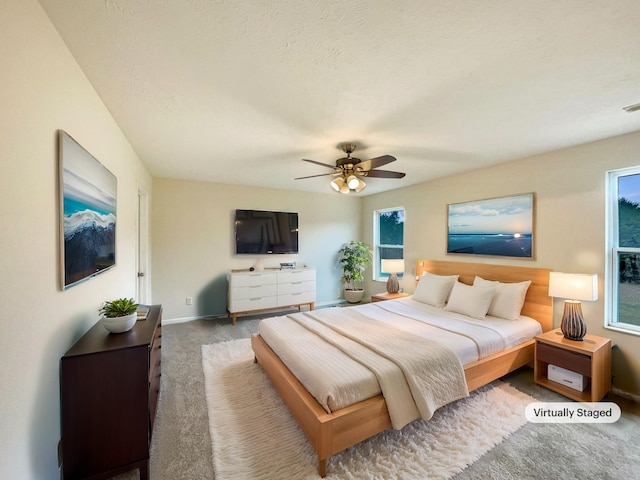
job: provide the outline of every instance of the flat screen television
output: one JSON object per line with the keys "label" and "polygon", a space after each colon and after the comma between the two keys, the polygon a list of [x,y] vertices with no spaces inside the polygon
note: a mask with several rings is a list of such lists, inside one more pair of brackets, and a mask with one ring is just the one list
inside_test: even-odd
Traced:
{"label": "flat screen television", "polygon": [[235,213],[235,254],[297,254],[299,250],[298,237],[298,213],[238,209]]}

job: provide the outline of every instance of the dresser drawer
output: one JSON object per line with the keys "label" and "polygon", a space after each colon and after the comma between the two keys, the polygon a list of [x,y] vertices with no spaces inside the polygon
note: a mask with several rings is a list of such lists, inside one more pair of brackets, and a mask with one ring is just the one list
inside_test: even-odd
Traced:
{"label": "dresser drawer", "polygon": [[276,284],[270,284],[268,285],[263,285],[249,286],[233,288],[230,292],[230,298],[234,300],[240,300],[252,298],[273,296],[277,295],[278,288]]}
{"label": "dresser drawer", "polygon": [[296,282],[300,282],[315,281],[315,270],[306,270],[284,270],[277,272],[278,278],[278,283],[280,284]]}
{"label": "dresser drawer", "polygon": [[152,434],[153,431],[157,409],[157,404],[159,395],[160,387],[160,374],[158,371],[157,375],[152,378],[149,388],[149,392],[148,396],[149,400],[149,427]]}
{"label": "dresser drawer", "polygon": [[272,308],[278,306],[277,300],[277,296],[271,296],[267,297],[258,297],[235,300],[230,304],[229,311],[233,313],[234,312],[242,312]]}
{"label": "dresser drawer", "polygon": [[591,377],[591,357],[564,349],[551,346],[539,341],[536,346],[536,360],[562,367],[563,368],[586,376]]}
{"label": "dresser drawer", "polygon": [[283,284],[278,284],[278,295],[294,294],[298,293],[307,292],[315,292],[315,281],[302,281],[298,282],[295,282]]}
{"label": "dresser drawer", "polygon": [[153,336],[152,345],[158,346],[161,345],[162,341],[162,325],[158,324],[156,328]]}
{"label": "dresser drawer", "polygon": [[266,285],[275,285],[277,282],[277,275],[274,271],[269,273],[253,273],[231,274],[229,277],[229,284],[230,288],[243,287],[250,287]]}
{"label": "dresser drawer", "polygon": [[286,294],[282,295],[278,295],[278,306],[284,306],[302,304],[308,303],[315,302],[315,290],[310,292],[303,292]]}
{"label": "dresser drawer", "polygon": [[161,342],[159,336],[153,343],[151,347],[149,364],[150,368],[150,379],[154,377],[159,375],[161,368]]}

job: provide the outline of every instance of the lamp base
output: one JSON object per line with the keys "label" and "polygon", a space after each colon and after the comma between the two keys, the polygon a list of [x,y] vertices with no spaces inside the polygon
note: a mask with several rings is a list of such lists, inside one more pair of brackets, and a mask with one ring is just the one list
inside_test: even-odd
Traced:
{"label": "lamp base", "polygon": [[565,338],[576,341],[582,341],[587,331],[586,324],[583,317],[581,307],[581,301],[567,300],[564,305],[564,310],[561,325],[561,330]]}
{"label": "lamp base", "polygon": [[391,273],[389,275],[386,288],[388,293],[398,293],[399,291],[399,282],[396,273]]}

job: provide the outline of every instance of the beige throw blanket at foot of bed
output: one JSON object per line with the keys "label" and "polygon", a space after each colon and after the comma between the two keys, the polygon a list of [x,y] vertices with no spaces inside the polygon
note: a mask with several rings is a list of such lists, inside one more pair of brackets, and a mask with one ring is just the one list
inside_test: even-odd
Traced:
{"label": "beige throw blanket at foot of bed", "polygon": [[399,429],[419,417],[429,420],[437,408],[469,395],[464,370],[456,354],[446,346],[406,333],[355,310],[337,309],[323,309],[321,316],[312,311],[290,317],[371,370],[376,376],[385,399],[393,428]]}

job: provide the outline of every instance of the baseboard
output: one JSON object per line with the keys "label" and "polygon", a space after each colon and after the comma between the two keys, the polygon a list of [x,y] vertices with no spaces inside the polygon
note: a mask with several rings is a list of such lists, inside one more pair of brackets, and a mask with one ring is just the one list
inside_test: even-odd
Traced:
{"label": "baseboard", "polygon": [[164,325],[173,324],[185,323],[191,321],[207,318],[214,318],[211,316],[196,316],[192,317],[187,317],[179,318],[167,319],[163,318],[162,320],[162,324]]}
{"label": "baseboard", "polygon": [[[184,323],[196,320],[209,319],[214,319],[214,320],[227,318],[231,321],[226,312],[221,314],[195,316],[174,318],[168,319],[163,318],[161,322],[165,325],[172,324]],[[339,300],[333,301],[315,303],[315,308],[326,308],[346,304],[346,300],[340,299]],[[276,309],[267,312],[263,311],[254,315],[260,315],[266,318],[268,316],[276,316],[282,312],[291,311],[291,308],[285,308],[280,310]],[[244,316],[251,316],[249,314],[238,317],[241,318]]]}
{"label": "baseboard", "polygon": [[618,389],[620,388],[612,387],[611,392],[616,395],[622,398],[624,398],[640,404],[640,396]]}

